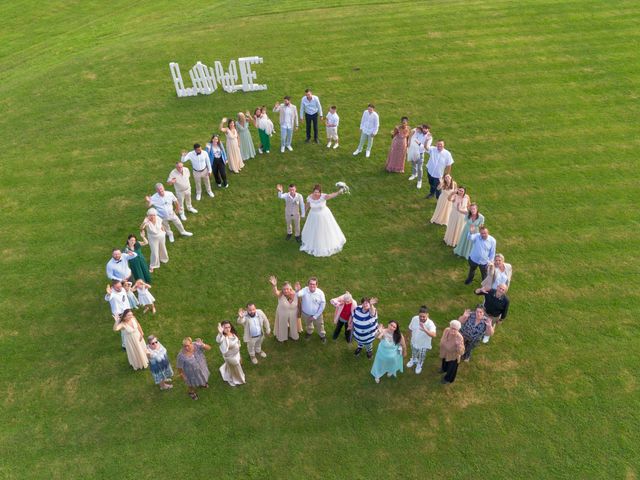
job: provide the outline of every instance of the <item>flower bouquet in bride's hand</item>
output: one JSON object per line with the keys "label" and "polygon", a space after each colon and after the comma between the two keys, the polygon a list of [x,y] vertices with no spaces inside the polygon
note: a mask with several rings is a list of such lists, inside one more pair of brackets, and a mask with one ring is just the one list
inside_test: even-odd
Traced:
{"label": "flower bouquet in bride's hand", "polygon": [[350,187],[344,182],[340,181],[335,184],[335,186],[344,194],[350,194]]}

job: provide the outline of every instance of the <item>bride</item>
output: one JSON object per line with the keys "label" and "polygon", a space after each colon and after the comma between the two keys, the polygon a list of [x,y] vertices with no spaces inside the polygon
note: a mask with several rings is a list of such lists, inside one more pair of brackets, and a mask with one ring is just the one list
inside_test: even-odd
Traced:
{"label": "bride", "polygon": [[329,208],[325,205],[327,201],[345,192],[343,187],[331,194],[322,194],[321,185],[316,184],[313,189],[313,193],[307,197],[306,207],[309,212],[301,234],[302,240],[300,250],[308,253],[313,256],[322,257],[330,256],[341,251],[346,241],[346,239]]}

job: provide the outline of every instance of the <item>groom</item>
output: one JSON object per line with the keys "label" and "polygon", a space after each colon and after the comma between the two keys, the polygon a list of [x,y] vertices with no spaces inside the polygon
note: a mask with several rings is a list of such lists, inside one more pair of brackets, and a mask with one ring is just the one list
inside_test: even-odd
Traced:
{"label": "groom", "polygon": [[283,186],[279,183],[276,188],[278,192],[278,197],[285,200],[285,219],[287,227],[287,234],[286,239],[289,240],[292,235],[294,227],[295,229],[295,237],[297,242],[301,244],[300,223],[300,219],[305,217],[305,207],[304,200],[301,194],[297,193],[295,184],[290,184],[288,188],[288,193],[283,193]]}

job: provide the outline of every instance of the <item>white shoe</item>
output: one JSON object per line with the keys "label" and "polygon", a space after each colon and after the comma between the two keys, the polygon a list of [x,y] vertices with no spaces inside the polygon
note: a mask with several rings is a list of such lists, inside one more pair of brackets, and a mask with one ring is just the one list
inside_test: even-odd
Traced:
{"label": "white shoe", "polygon": [[331,142],[328,142],[327,144],[327,148],[331,148]]}
{"label": "white shoe", "polygon": [[375,381],[378,385],[380,382],[380,378],[376,377],[375,376]]}
{"label": "white shoe", "polygon": [[286,147],[289,151],[293,151],[293,149],[290,145]]}
{"label": "white shoe", "polygon": [[482,342],[485,344],[489,342],[490,340],[490,336],[485,335],[483,338]]}
{"label": "white shoe", "polygon": [[263,151],[260,147],[258,150],[259,155],[260,154],[264,153],[263,152]]}
{"label": "white shoe", "polygon": [[417,176],[416,175],[412,175],[407,179],[410,181],[411,181],[415,179],[416,179]]}
{"label": "white shoe", "polygon": [[282,154],[283,153],[285,152],[285,147],[284,146],[282,147],[281,148],[280,150]]}
{"label": "white shoe", "polygon": [[262,358],[266,358],[267,356],[267,355],[264,351],[260,351],[262,352],[259,352],[259,354]]}
{"label": "white shoe", "polygon": [[196,208],[190,207],[189,206],[188,211],[190,211],[192,213],[198,213],[198,210],[194,209]]}
{"label": "white shoe", "polygon": [[249,357],[251,358],[251,362],[254,364],[258,364],[258,360],[257,360],[254,355],[253,357]]}
{"label": "white shoe", "polygon": [[173,233],[167,233],[167,237],[168,237],[170,242],[173,243],[175,240]]}
{"label": "white shoe", "polygon": [[354,151],[353,154],[355,156],[359,154],[360,152],[361,154],[361,150],[357,149],[359,150]]}
{"label": "white shoe", "polygon": [[413,359],[409,359],[411,360],[408,363],[407,361],[406,367],[408,368],[412,368],[414,365],[415,364]]}
{"label": "white shoe", "polygon": [[336,142],[333,147],[333,149],[337,149],[339,146],[338,142],[337,144]]}
{"label": "white shoe", "polygon": [[179,216],[182,221],[186,221],[187,219],[186,214],[185,216],[184,212],[181,212]]}
{"label": "white shoe", "polygon": [[422,181],[418,181],[417,184],[417,189],[421,189],[422,187]]}
{"label": "white shoe", "polygon": [[199,201],[201,200],[201,194],[196,194],[196,200]]}
{"label": "white shoe", "polygon": [[189,237],[193,236],[193,233],[192,232],[185,231],[180,234],[183,236]]}
{"label": "white shoe", "polygon": [[208,192],[208,196],[212,198],[216,195],[212,192]]}
{"label": "white shoe", "polygon": [[418,365],[415,370],[415,374],[420,374],[422,371],[422,366]]}
{"label": "white shoe", "polygon": [[366,158],[369,158],[371,153],[370,150],[367,150],[365,154]]}

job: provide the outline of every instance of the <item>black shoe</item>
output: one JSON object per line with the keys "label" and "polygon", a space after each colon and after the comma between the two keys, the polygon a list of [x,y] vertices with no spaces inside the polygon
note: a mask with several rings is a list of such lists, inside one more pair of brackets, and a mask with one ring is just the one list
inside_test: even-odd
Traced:
{"label": "black shoe", "polygon": [[290,240],[292,236],[292,234],[287,234],[286,239],[286,240]]}
{"label": "black shoe", "polygon": [[301,236],[296,236],[295,238],[297,242],[297,243],[301,244]]}
{"label": "black shoe", "polygon": [[446,371],[441,369],[439,369],[438,372],[439,374],[443,374],[447,372]]}
{"label": "black shoe", "polygon": [[467,278],[464,282],[465,285],[468,285],[472,283],[473,279],[471,279]]}
{"label": "black shoe", "polygon": [[429,199],[434,197],[434,194],[431,194],[431,193],[427,195],[426,198]]}
{"label": "black shoe", "polygon": [[354,354],[357,358],[359,356],[362,350],[362,349],[363,348],[359,347],[355,350]]}
{"label": "black shoe", "polygon": [[448,381],[447,382],[444,378],[439,382],[442,384],[447,384],[452,383]]}
{"label": "black shoe", "polygon": [[314,139],[313,143],[314,142],[316,144],[320,143],[319,142],[318,139]]}
{"label": "black shoe", "polygon": [[307,138],[305,141],[305,143],[310,143],[310,138]]}
{"label": "black shoe", "polygon": [[321,342],[324,344],[326,344],[327,341],[326,337],[321,337]]}
{"label": "black shoe", "polygon": [[308,333],[306,333],[305,338],[307,340],[309,340],[311,338],[312,334]]}
{"label": "black shoe", "polygon": [[371,359],[373,355],[371,351],[367,351],[366,354],[368,359]]}

